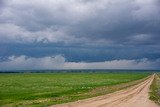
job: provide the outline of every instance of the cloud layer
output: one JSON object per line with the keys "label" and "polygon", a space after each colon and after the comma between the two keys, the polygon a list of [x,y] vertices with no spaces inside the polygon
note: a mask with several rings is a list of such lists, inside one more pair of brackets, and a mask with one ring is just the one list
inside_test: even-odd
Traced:
{"label": "cloud layer", "polygon": [[[70,1],[61,0],[55,1],[51,0],[45,1],[47,0],[26,0],[12,0],[8,1],[2,0],[1,8],[0,21],[1,22],[0,26],[1,42],[9,42],[8,40],[15,42],[37,42],[41,41],[48,42],[62,42],[69,43],[82,40],[82,41],[87,43],[93,40],[110,44],[118,43],[119,44],[138,44],[136,43],[145,44],[155,44],[155,38],[159,39],[160,19],[160,4],[159,0],[149,0],[145,1],[141,0],[118,0],[114,1],[110,0],[93,0],[95,1],[87,0],[68,0]],[[140,35],[142,37],[136,37]]]}
{"label": "cloud layer", "polygon": [[0,62],[0,70],[42,70],[46,69],[50,70],[55,69],[160,69],[159,65],[156,63],[160,63],[160,59],[158,59],[155,61],[150,61],[147,59],[146,58],[138,60],[116,60],[101,62],[93,62],[89,63],[85,62],[67,62],[63,56],[59,55],[50,57],[36,58],[29,58],[25,56],[18,56],[20,57],[10,56],[7,60],[7,61]]}
{"label": "cloud layer", "polygon": [[160,0],[115,0],[117,1],[109,0],[41,0],[0,0],[0,60],[1,62],[6,60],[12,56],[16,56],[14,59],[18,58],[27,57],[32,60],[37,59],[50,58],[50,56],[63,55],[65,58],[66,62],[72,62],[74,65],[84,63],[93,65],[94,63],[104,65],[102,64],[111,61],[133,61],[140,60],[146,58],[148,62],[157,63],[157,60],[160,59],[160,35]]}

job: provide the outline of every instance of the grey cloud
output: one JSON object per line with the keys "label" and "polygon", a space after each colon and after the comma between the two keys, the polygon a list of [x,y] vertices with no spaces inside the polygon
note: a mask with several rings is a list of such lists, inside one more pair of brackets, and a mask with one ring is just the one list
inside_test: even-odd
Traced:
{"label": "grey cloud", "polygon": [[[1,16],[0,20],[4,23],[8,22],[20,27],[26,30],[34,35],[33,31],[34,33],[47,28],[54,31],[57,30],[64,34],[68,36],[68,34],[72,38],[85,38],[94,41],[103,39],[112,43],[124,44],[122,43],[128,41],[127,37],[129,36],[145,34],[150,34],[159,38],[158,33],[159,35],[160,23],[160,15],[159,0],[150,0],[146,1],[140,0],[128,0],[114,1],[106,0],[96,1],[98,0],[90,1],[91,0],[85,1],[80,0],[66,1],[54,1],[48,0],[47,2],[43,0],[25,1],[21,0],[23,1],[11,0],[5,8]],[[44,35],[40,36],[45,39]],[[62,42],[65,38],[61,38]],[[52,37],[55,38],[57,37]]]}
{"label": "grey cloud", "polygon": [[[138,60],[116,60],[100,62],[94,62],[90,63],[84,62],[66,62],[64,57],[60,55],[56,55],[58,56],[51,57],[33,58],[29,58],[25,56],[21,56],[17,57],[13,56],[8,57],[8,60],[6,61],[0,62],[0,70],[29,70],[46,69],[160,69],[158,63],[160,63],[160,59],[158,59],[155,61],[154,62],[150,61],[147,59],[146,58]],[[20,65],[22,66],[19,66]]]}
{"label": "grey cloud", "polygon": [[91,62],[111,60],[122,60],[120,59],[133,60],[147,58],[149,62],[156,61],[156,59],[160,58],[160,52],[158,51],[160,48],[160,5],[160,1],[158,0],[91,0],[33,0],[0,0],[0,57],[17,56],[25,55],[25,56],[38,58],[50,56],[60,54],[64,55],[66,59],[70,62],[77,62],[82,61]]}
{"label": "grey cloud", "polygon": [[29,58],[25,56],[18,56],[20,57],[12,56],[8,57],[6,61],[0,62],[0,68],[1,66],[0,70],[17,70],[32,69],[30,70],[39,69],[53,69],[62,68],[65,61],[65,58],[60,55],[56,55],[58,56],[54,56],[39,58]]}
{"label": "grey cloud", "polygon": [[6,4],[8,0],[0,0],[0,15],[2,11]]}
{"label": "grey cloud", "polygon": [[13,56],[11,55],[17,56],[24,55],[30,57],[35,57],[37,58],[49,56],[54,56],[58,54],[63,54],[61,55],[65,56],[66,60],[70,62],[79,62],[83,61],[88,62],[97,62],[115,60],[120,59],[124,59],[129,60],[146,58],[149,60],[155,60],[159,58],[160,58],[160,47],[156,46],[132,46],[103,46],[103,44],[97,46],[93,45],[93,46],[82,45],[82,46],[78,44],[77,45],[73,44],[66,45],[66,44],[59,42],[61,43],[54,43],[49,44],[43,43],[32,43],[28,44],[18,43],[15,44],[11,43],[0,44],[0,57],[4,57]]}
{"label": "grey cloud", "polygon": [[143,59],[138,60],[140,61],[134,60],[116,60],[101,62],[94,62],[90,63],[82,62],[74,63],[76,62],[69,62],[64,64],[64,68],[71,69],[159,69],[158,64],[160,61],[158,58],[155,62],[149,61],[145,58]]}

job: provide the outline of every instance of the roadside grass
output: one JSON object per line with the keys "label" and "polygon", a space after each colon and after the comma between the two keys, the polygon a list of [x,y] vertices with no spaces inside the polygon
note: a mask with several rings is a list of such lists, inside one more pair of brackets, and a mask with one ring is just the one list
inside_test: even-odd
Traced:
{"label": "roadside grass", "polygon": [[160,105],[160,74],[156,74],[154,79],[150,87],[151,92],[150,93],[150,99],[154,101]]}
{"label": "roadside grass", "polygon": [[9,107],[26,106],[28,107],[33,106],[40,107],[49,106],[49,105],[62,103],[79,100],[79,99],[83,99],[100,95],[112,92],[121,89],[125,88],[132,85],[136,84],[141,81],[135,81],[146,77],[150,74],[146,73],[24,73],[18,74],[0,74],[0,106]]}

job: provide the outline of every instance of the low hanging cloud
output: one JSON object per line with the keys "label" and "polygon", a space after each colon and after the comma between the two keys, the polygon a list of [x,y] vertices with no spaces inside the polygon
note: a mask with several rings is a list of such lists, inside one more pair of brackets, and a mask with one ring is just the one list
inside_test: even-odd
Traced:
{"label": "low hanging cloud", "polygon": [[71,69],[159,69],[158,64],[156,64],[160,62],[160,60],[158,60],[155,62],[149,61],[148,59],[144,58],[145,59],[135,60],[116,60],[101,62],[90,62],[92,63],[80,62],[77,63],[73,62],[69,62],[65,63],[65,64],[64,68]]}
{"label": "low hanging cloud", "polygon": [[12,56],[8,57],[6,61],[4,61],[0,62],[0,69],[3,70],[21,70],[32,69],[30,70],[34,69],[32,70],[37,69],[55,69],[62,68],[65,61],[65,58],[59,55],[58,55],[54,57],[50,57],[36,58],[29,58],[25,56],[18,56],[20,57]]}
{"label": "low hanging cloud", "polygon": [[[9,68],[18,69],[43,69],[76,68],[91,69],[95,67],[102,68],[131,68],[135,67],[135,69],[148,68],[156,68],[160,58],[160,20],[160,0],[0,0],[0,61],[1,69]],[[62,58],[57,65],[57,56],[58,59]],[[6,62],[5,58],[9,59]],[[63,57],[58,55],[63,55]]]}
{"label": "low hanging cloud", "polygon": [[58,56],[54,56],[39,58],[29,58],[25,56],[18,56],[20,57],[13,56],[7,57],[9,58],[5,61],[1,61],[0,64],[0,70],[41,70],[48,69],[46,70],[64,69],[160,69],[158,63],[160,63],[160,59],[159,59],[155,61],[149,61],[149,60],[145,58],[137,60],[116,60],[100,62],[69,62],[65,61],[65,58],[61,55],[56,55]]}

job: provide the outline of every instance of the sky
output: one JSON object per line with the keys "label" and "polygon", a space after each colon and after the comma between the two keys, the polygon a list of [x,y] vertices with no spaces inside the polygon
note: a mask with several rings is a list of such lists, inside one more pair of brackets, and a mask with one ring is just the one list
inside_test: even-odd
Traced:
{"label": "sky", "polygon": [[160,70],[160,0],[0,0],[0,70],[28,70],[51,69],[149,69]]}

